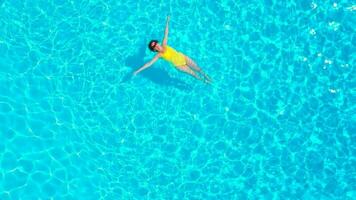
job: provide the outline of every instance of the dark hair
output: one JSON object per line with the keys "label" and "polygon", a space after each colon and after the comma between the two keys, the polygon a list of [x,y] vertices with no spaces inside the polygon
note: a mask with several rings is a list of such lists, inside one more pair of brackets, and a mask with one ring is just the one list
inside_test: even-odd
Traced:
{"label": "dark hair", "polygon": [[151,40],[148,45],[148,47],[151,51],[155,52],[157,50],[154,49],[157,44],[158,44],[158,40]]}

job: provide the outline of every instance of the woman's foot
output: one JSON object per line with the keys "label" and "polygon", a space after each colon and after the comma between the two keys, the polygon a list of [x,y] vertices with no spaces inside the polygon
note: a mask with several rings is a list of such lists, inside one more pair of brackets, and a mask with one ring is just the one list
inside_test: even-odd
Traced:
{"label": "woman's foot", "polygon": [[207,84],[211,84],[213,82],[209,79],[208,81],[208,79],[204,79],[204,82]]}

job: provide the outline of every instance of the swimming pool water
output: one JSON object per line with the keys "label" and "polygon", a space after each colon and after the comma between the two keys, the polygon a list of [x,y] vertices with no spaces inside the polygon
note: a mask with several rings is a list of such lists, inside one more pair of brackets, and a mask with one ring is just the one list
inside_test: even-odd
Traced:
{"label": "swimming pool water", "polygon": [[[0,0],[0,199],[235,199],[356,199],[355,116],[355,2],[346,0],[334,1],[305,0],[288,2],[271,0],[237,1],[230,0],[208,1],[89,0]],[[168,44],[194,59],[213,80],[213,85],[205,85],[162,61],[135,77],[130,77],[132,72],[153,57],[146,46],[151,39],[162,39],[167,13],[171,16]]]}

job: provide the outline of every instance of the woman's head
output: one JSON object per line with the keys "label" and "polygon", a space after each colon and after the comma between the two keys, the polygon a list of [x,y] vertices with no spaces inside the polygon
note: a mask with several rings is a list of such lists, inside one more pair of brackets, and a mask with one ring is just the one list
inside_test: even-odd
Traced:
{"label": "woman's head", "polygon": [[151,40],[148,45],[148,47],[151,51],[156,52],[160,52],[162,50],[162,46],[158,43],[158,40]]}

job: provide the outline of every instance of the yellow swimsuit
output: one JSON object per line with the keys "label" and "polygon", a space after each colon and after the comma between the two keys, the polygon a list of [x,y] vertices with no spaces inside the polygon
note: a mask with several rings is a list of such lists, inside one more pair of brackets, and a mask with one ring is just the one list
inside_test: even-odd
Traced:
{"label": "yellow swimsuit", "polygon": [[171,46],[166,45],[165,50],[162,54],[161,53],[162,58],[176,66],[181,66],[186,65],[186,61],[185,56],[181,53],[170,47]]}

